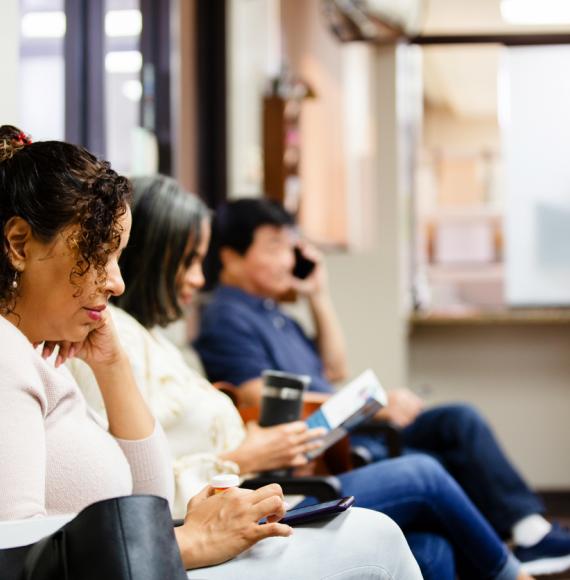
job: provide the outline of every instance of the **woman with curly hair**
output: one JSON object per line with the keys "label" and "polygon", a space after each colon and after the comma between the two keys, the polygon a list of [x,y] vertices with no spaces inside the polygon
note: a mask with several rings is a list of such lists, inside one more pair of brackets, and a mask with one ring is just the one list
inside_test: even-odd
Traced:
{"label": "woman with curly hair", "polygon": [[[2,233],[0,266],[0,521],[79,512],[93,502],[122,495],[153,494],[172,500],[173,488],[171,462],[162,429],[143,400],[107,309],[108,300],[125,290],[117,260],[127,243],[131,226],[130,182],[81,147],[54,141],[32,143],[24,133],[12,126],[0,126],[0,226]],[[198,574],[201,578],[224,577],[265,578],[271,561],[273,578],[309,577],[301,571],[309,554],[320,562],[316,577],[402,579],[417,580],[421,575],[400,530],[390,519],[360,509],[321,529],[300,530],[290,540],[276,539],[291,535],[291,527],[277,522],[285,511],[281,488],[272,484],[253,492],[235,489],[215,496],[207,487],[189,503],[184,524],[174,531],[185,568],[209,567]],[[73,377],[62,363],[75,355],[87,363],[96,377],[108,419],[108,430],[90,413]],[[264,547],[221,566],[212,566],[229,560],[265,538]],[[369,547],[364,538],[377,535],[377,541]],[[266,516],[270,523],[257,525]]]}

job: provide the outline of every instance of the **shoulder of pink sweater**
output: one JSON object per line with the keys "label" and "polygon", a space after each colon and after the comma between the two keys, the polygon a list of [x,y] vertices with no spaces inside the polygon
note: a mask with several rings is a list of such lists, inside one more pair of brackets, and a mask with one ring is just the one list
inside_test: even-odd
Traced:
{"label": "shoulder of pink sweater", "polygon": [[0,315],[0,343],[3,347],[0,351],[0,375],[3,379],[0,383],[0,397],[4,398],[16,395],[20,392],[25,392],[37,398],[45,414],[49,406],[46,393],[46,376],[49,372],[48,365],[23,334],[11,323]]}

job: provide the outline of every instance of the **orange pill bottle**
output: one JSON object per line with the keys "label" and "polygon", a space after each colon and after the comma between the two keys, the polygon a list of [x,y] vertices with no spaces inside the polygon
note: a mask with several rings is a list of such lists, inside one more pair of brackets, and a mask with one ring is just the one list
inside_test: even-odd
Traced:
{"label": "orange pill bottle", "polygon": [[222,493],[233,487],[239,487],[240,483],[239,476],[235,474],[220,474],[212,477],[209,483],[213,489],[215,494]]}

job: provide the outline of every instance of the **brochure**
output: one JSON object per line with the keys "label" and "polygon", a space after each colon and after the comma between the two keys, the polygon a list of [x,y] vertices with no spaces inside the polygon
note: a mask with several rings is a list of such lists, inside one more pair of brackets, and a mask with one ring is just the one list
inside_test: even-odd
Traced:
{"label": "brochure", "polygon": [[387,395],[380,382],[372,370],[368,369],[341,389],[329,399],[314,413],[305,420],[309,428],[324,427],[327,431],[322,446],[305,454],[310,461],[317,457],[357,426],[370,417],[387,404]]}

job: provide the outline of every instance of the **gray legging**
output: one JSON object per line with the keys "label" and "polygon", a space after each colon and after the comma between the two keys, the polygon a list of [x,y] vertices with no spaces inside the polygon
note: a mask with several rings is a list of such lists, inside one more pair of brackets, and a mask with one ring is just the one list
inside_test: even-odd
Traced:
{"label": "gray legging", "polygon": [[233,560],[217,566],[188,571],[188,578],[195,580],[242,580],[246,578],[250,580],[294,580],[298,579],[317,580],[421,580],[422,576],[418,566],[412,555],[402,532],[394,522],[383,514],[359,508],[353,508],[348,512],[328,521],[297,527],[290,538],[270,538],[262,541]]}

